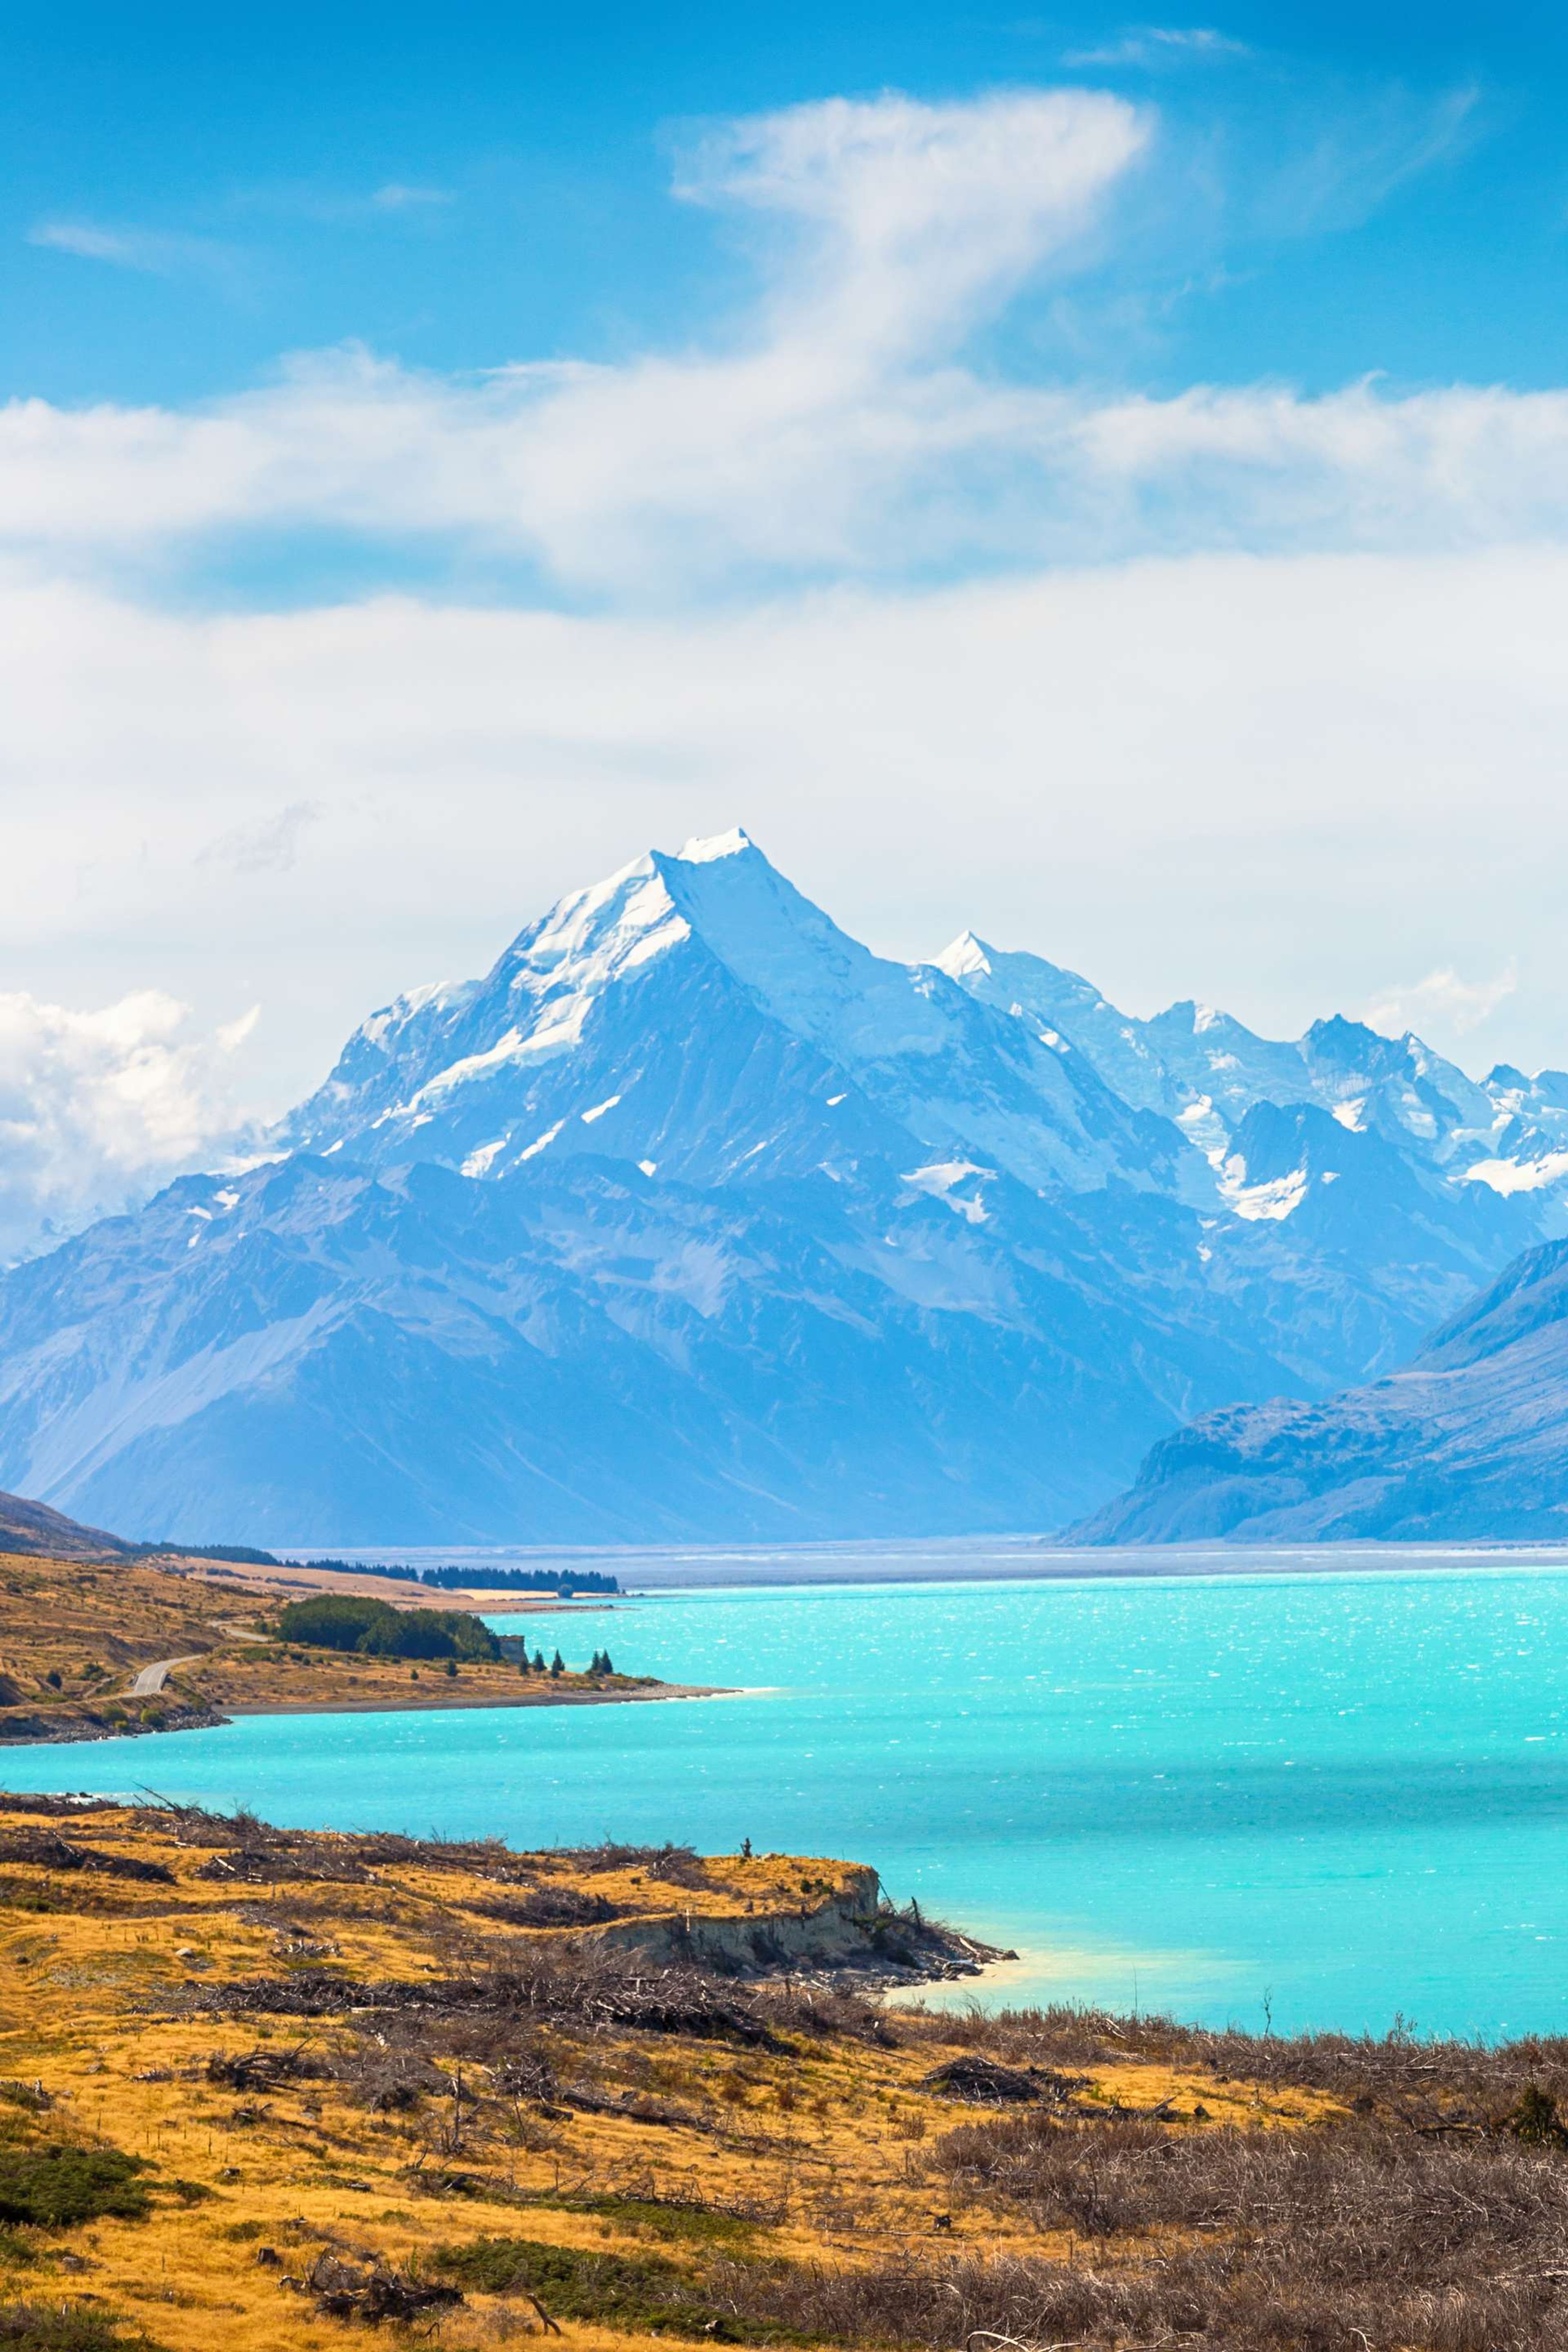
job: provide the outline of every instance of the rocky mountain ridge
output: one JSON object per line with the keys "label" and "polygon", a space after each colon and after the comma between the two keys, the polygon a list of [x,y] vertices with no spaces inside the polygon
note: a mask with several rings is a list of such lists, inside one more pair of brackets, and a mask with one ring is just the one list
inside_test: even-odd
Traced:
{"label": "rocky mountain ridge", "polygon": [[1315,1404],[1281,1400],[1204,1415],[1152,1449],[1131,1489],[1072,1532],[1078,1541],[1108,1545],[1219,1539],[1238,1542],[1559,1540],[1568,1532],[1568,1242],[1555,1241],[1527,1254],[1430,1339],[1406,1369]]}

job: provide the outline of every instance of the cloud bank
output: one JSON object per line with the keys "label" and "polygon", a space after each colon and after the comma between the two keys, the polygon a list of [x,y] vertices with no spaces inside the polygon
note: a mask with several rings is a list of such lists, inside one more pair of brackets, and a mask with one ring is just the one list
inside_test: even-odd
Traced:
{"label": "cloud bank", "polygon": [[[1551,879],[1568,852],[1560,761],[1568,702],[1555,615],[1568,593],[1568,391],[1354,382],[1310,398],[1288,384],[1193,385],[1166,395],[1075,371],[1050,310],[1118,254],[1131,206],[1162,201],[1167,127],[1156,110],[1098,90],[1007,91],[956,104],[834,99],[718,127],[690,147],[674,190],[742,246],[754,273],[749,299],[690,344],[601,363],[521,359],[473,376],[435,375],[358,349],[294,356],[251,391],[180,408],[15,400],[0,413],[0,679],[14,992],[0,1180],[13,1236],[42,1205],[65,1221],[216,1146],[237,1074],[275,1109],[307,1089],[366,1007],[414,981],[477,970],[531,913],[642,847],[746,822],[782,865],[879,947],[916,956],[967,927],[1085,969],[1133,1011],[1198,994],[1278,1033],[1358,1004],[1468,1054],[1563,1061],[1568,958]],[[1424,167],[1447,133],[1406,110],[1377,153],[1379,185]],[[313,548],[361,549],[378,590],[310,597]],[[264,1000],[268,1020],[241,1053],[216,1037],[237,996]],[[1027,366],[998,337],[1020,295],[1043,307]],[[295,549],[286,605],[228,582],[273,576]],[[442,194],[392,184],[374,200],[396,210]]]}
{"label": "cloud bank", "polygon": [[143,1196],[159,1175],[211,1156],[233,1142],[237,1126],[225,1065],[256,1025],[252,1012],[204,1038],[187,1035],[188,1009],[160,991],[143,990],[100,1009],[83,1012],[45,1003],[23,992],[0,993],[0,1265],[8,1264],[100,1213],[117,1210]]}

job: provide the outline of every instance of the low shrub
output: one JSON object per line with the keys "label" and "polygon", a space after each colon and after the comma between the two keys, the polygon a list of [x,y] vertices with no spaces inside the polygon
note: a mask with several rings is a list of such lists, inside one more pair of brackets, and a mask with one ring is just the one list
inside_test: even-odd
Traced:
{"label": "low shrub", "polygon": [[818,2338],[768,2316],[742,2317],[699,2280],[660,2255],[625,2256],[512,2238],[488,2238],[436,2250],[432,2266],[468,2289],[494,2294],[521,2294],[536,2299],[552,2319],[641,2333],[682,2335],[713,2342],[763,2345],[806,2345]]}
{"label": "low shrub", "polygon": [[124,2334],[121,2322],[112,2314],[70,2305],[46,2306],[34,2303],[0,2305],[0,2352],[156,2352],[156,2347],[142,2333]]}
{"label": "low shrub", "polygon": [[149,2210],[149,2191],[140,2177],[147,2168],[144,2160],[111,2148],[86,2148],[66,2143],[50,2143],[30,2147],[0,2147],[0,2223],[58,2230],[105,2217],[138,2220]]}
{"label": "low shrub", "polygon": [[631,2232],[644,2232],[670,2242],[744,2247],[753,2239],[757,2223],[742,2214],[702,2203],[605,2192],[596,2194],[546,2196],[533,2201],[561,2210],[595,2216],[620,2225]]}

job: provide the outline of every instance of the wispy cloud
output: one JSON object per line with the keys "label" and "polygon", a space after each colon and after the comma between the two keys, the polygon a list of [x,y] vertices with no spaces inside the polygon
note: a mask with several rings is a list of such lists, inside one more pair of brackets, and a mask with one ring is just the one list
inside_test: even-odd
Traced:
{"label": "wispy cloud", "polygon": [[89,221],[61,219],[37,223],[27,233],[27,243],[83,258],[152,275],[169,277],[190,271],[222,272],[230,268],[237,257],[230,247],[207,237],[135,226],[114,226]]}
{"label": "wispy cloud", "polygon": [[198,855],[198,864],[222,866],[237,875],[292,872],[298,862],[301,840],[307,829],[321,820],[322,811],[315,802],[301,800],[288,804],[268,817],[237,825],[210,842]]}
{"label": "wispy cloud", "polygon": [[349,228],[437,217],[458,204],[458,191],[432,183],[391,179],[372,186],[335,187],[310,182],[269,183],[238,192],[228,198],[229,209],[246,215]]}
{"label": "wispy cloud", "polygon": [[390,182],[374,190],[368,201],[372,207],[382,212],[398,212],[448,205],[455,201],[455,192],[437,186]]}
{"label": "wispy cloud", "polygon": [[121,548],[229,527],[315,525],[474,537],[578,583],[713,577],[733,568],[901,562],[931,470],[952,469],[958,504],[936,528],[967,541],[992,532],[963,473],[1027,458],[1061,408],[977,380],[955,361],[963,341],[1030,277],[1070,270],[1105,203],[1143,153],[1152,126],[1141,110],[1104,92],[1016,92],[952,106],[834,100],[731,124],[690,156],[677,190],[687,201],[748,211],[779,233],[752,306],[713,355],[650,356],[618,367],[522,362],[479,379],[426,377],[353,351],[293,362],[274,385],[195,411],[54,410],[34,403],[0,412],[0,537]]}
{"label": "wispy cloud", "polygon": [[1319,234],[1353,225],[1373,214],[1397,189],[1466,155],[1484,134],[1487,118],[1483,89],[1478,83],[1465,82],[1431,95],[1394,88],[1321,111],[1315,126],[1280,152],[1255,194],[1254,216],[1264,232],[1282,236]]}
{"label": "wispy cloud", "polygon": [[1201,62],[1253,56],[1251,46],[1210,26],[1182,27],[1140,26],[1128,27],[1109,41],[1066,51],[1062,63],[1072,68],[1172,66],[1184,62]]}
{"label": "wispy cloud", "polygon": [[[765,224],[755,296],[713,346],[603,365],[522,361],[476,378],[422,374],[354,349],[298,358],[258,390],[192,409],[58,409],[36,401],[0,409],[0,546],[109,558],[247,529],[416,536],[528,564],[572,588],[670,596],[761,572],[889,576],[913,566],[1077,561],[1208,545],[1458,547],[1568,534],[1568,394],[1457,386],[1396,397],[1371,381],[1309,399],[1275,384],[1108,397],[1057,381],[1016,381],[967,364],[965,345],[1030,279],[1065,294],[1152,152],[1154,114],[1103,91],[1013,91],[959,104],[834,100],[729,123],[703,139],[685,161],[676,194]],[[1445,152],[1468,120],[1463,92],[1439,110],[1405,108],[1296,167],[1298,212],[1359,175],[1357,204]],[[173,257],[123,231],[52,223],[41,235],[92,257],[152,268]],[[290,853],[299,824],[246,853],[260,863]]]}
{"label": "wispy cloud", "polygon": [[1484,1024],[1518,988],[1517,969],[1511,964],[1490,980],[1469,982],[1450,967],[1435,970],[1416,983],[1392,986],[1373,998],[1362,1015],[1369,1027],[1394,1037],[1436,1025],[1459,1035],[1468,1034]]}

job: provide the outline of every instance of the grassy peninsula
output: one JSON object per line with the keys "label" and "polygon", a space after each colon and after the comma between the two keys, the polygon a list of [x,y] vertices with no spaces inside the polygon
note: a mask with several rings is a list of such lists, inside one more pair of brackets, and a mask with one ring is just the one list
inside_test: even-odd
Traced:
{"label": "grassy peninsula", "polygon": [[681,1687],[617,1674],[609,1661],[609,1620],[595,1609],[506,1597],[499,1606],[526,1615],[529,1635],[490,1636],[473,1612],[487,1596],[318,1573],[219,1570],[204,1561],[89,1560],[0,1554],[0,1744],[79,1739],[212,1724],[247,1713],[598,1704],[695,1695]]}
{"label": "grassy peninsula", "polygon": [[0,2343],[15,2352],[319,2352],[380,2326],[386,2340],[483,2350],[542,2335],[604,2352],[648,2341],[926,2352],[1558,2352],[1568,2340],[1563,2242],[1568,2217],[1568,2042],[1537,2041],[1493,2050],[1413,2039],[1261,2038],[1066,2009],[980,2017],[888,2009],[874,1994],[890,1979],[967,1964],[963,1942],[879,1905],[871,1872],[817,1859],[614,1847],[524,1853],[497,1844],[276,1832],[247,1817],[15,1796],[0,1803]]}

